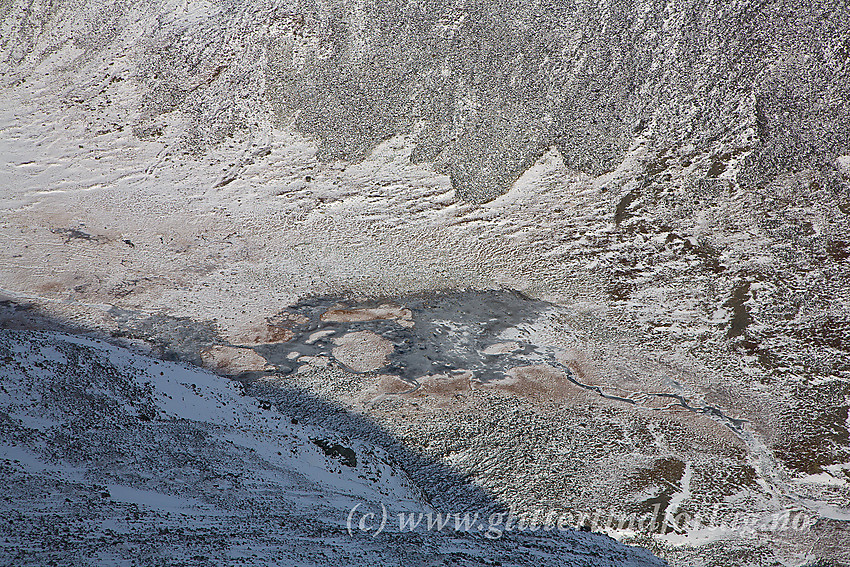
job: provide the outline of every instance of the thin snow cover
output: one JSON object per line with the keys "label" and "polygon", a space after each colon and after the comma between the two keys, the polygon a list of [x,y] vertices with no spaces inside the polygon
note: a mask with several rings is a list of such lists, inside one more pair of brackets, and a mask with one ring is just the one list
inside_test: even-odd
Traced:
{"label": "thin snow cover", "polygon": [[[184,364],[160,361],[95,339],[58,333],[3,330],[0,334],[0,411],[5,417],[0,439],[0,466],[5,482],[0,514],[0,557],[16,565],[41,564],[50,559],[66,564],[126,565],[141,557],[145,564],[163,560],[193,564],[234,564],[245,558],[271,565],[374,565],[419,555],[442,556],[462,552],[466,564],[491,564],[496,557],[512,557],[515,564],[580,565],[589,552],[600,559],[599,565],[662,565],[646,551],[625,547],[604,536],[571,532],[537,536],[507,536],[498,541],[453,531],[402,534],[393,519],[401,515],[434,513],[415,485],[381,448],[327,429],[302,424],[269,403],[243,394],[241,384]],[[351,509],[385,510],[390,520],[383,535],[349,530]]]}
{"label": "thin snow cover", "polygon": [[[571,3],[459,3],[425,9],[415,3],[140,1],[9,2],[0,11],[0,285],[0,310],[14,311],[11,323],[33,330],[37,311],[82,328],[129,338],[235,375],[263,367],[247,350],[286,334],[278,313],[307,297],[335,296],[387,300],[441,290],[516,290],[564,309],[487,343],[468,342],[461,324],[438,351],[456,361],[473,352],[482,365],[524,356],[523,367],[555,358],[587,387],[557,401],[496,387],[476,390],[458,376],[416,391],[390,375],[385,390],[354,390],[371,376],[345,374],[315,347],[295,356],[281,381],[348,409],[361,398],[380,401],[362,415],[438,461],[445,446],[469,457],[451,465],[502,502],[531,510],[544,498],[569,510],[642,503],[650,488],[667,497],[679,493],[686,461],[693,470],[683,512],[728,500],[756,515],[795,505],[827,513],[817,530],[759,536],[658,552],[683,564],[810,563],[838,558],[850,525],[827,520],[845,514],[850,486],[818,475],[847,476],[828,467],[848,461],[848,342],[850,323],[850,138],[846,47],[850,12],[841,0],[807,3]],[[40,404],[17,377],[4,386],[20,400],[2,419],[32,445],[26,450],[47,465],[46,450],[97,474],[63,493],[52,483],[28,485],[23,510],[93,507],[76,495],[96,481],[92,534],[117,531],[109,484],[195,499],[233,515],[243,508],[266,518],[310,507],[310,497],[278,496],[283,471],[332,471],[305,482],[314,497],[350,477],[364,491],[380,492],[310,440],[301,460],[265,450],[304,439],[282,438],[256,414],[246,437],[229,404],[186,398],[187,412],[215,409],[226,423],[179,416],[153,378],[147,405],[133,414],[120,400],[142,396],[135,385],[127,395],[80,372]],[[184,336],[210,322],[247,357],[215,349],[206,357],[180,349]],[[314,546],[286,562],[316,562],[335,545],[324,530]],[[510,341],[539,347],[500,355],[480,355],[487,345]],[[336,517],[343,505],[322,500],[306,518]],[[46,541],[48,519],[34,521],[26,542]],[[112,563],[132,552],[105,552],[92,562]],[[270,521],[266,539],[293,533]],[[94,429],[111,410],[128,417]],[[347,429],[326,444],[359,450],[344,440]],[[253,536],[248,547],[227,540],[250,557],[258,544]],[[55,358],[51,372],[80,365]],[[159,546],[187,537],[159,535]],[[743,425],[733,430],[715,410]]]}

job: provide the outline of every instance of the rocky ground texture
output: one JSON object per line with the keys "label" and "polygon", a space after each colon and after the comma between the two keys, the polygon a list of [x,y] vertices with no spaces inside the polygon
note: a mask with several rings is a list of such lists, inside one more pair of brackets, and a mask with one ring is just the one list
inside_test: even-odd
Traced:
{"label": "rocky ground texture", "polygon": [[760,517],[791,508],[813,519],[803,531],[619,534],[681,565],[846,564],[850,489],[850,105],[850,11],[844,2],[626,2],[600,4],[483,2],[362,3],[157,1],[32,3],[9,0],[0,5],[0,169],[0,281],[4,327],[84,331],[237,377],[251,393],[309,422],[326,420],[391,452],[434,506],[472,505],[481,493],[446,490],[439,477],[451,470],[499,503],[519,507],[666,509],[694,514],[718,504],[726,516]]}

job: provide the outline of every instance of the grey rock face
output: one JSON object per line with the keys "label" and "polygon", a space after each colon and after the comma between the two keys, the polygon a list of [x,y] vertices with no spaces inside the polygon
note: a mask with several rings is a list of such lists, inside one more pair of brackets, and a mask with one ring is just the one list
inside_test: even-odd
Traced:
{"label": "grey rock face", "polygon": [[[429,161],[450,174],[460,197],[484,202],[504,192],[549,146],[557,146],[569,167],[595,175],[614,169],[637,136],[647,136],[656,152],[693,143],[696,152],[709,151],[713,144],[734,142],[736,150],[754,149],[744,168],[755,185],[782,172],[807,167],[830,169],[830,161],[850,147],[848,52],[850,19],[843,3],[786,3],[642,2],[623,1],[599,6],[568,3],[475,2],[460,9],[444,2],[417,3],[381,2],[350,10],[338,3],[323,11],[307,1],[293,11],[292,34],[270,42],[267,77],[271,101],[302,130],[320,138],[323,158],[358,160],[389,136],[415,131],[414,161]],[[718,155],[717,173],[729,155]]]}
{"label": "grey rock face", "polygon": [[[140,38],[145,54],[133,77],[146,84],[148,92],[133,130],[140,137],[154,139],[162,133],[150,119],[180,109],[196,118],[184,137],[185,147],[198,149],[239,132],[253,132],[258,109],[266,109],[318,140],[321,160],[360,161],[385,139],[401,134],[414,136],[413,162],[429,162],[450,176],[460,198],[481,203],[503,193],[548,148],[556,146],[570,168],[595,175],[614,170],[632,144],[643,140],[660,158],[673,149],[687,147],[692,154],[716,153],[709,177],[716,177],[736,155],[747,153],[739,179],[750,187],[765,187],[774,176],[807,168],[818,170],[825,186],[847,203],[847,185],[839,178],[833,159],[850,150],[850,10],[840,1],[770,3],[747,1],[733,4],[695,0],[671,3],[622,1],[600,5],[565,2],[380,2],[359,4],[300,2],[276,6],[261,2],[217,4],[207,11],[204,21]],[[2,54],[13,71],[39,62],[30,50],[40,38],[36,30],[69,7],[59,6],[17,14],[14,2],[6,4]],[[73,27],[73,44],[88,51],[109,44],[142,7],[124,2]]]}

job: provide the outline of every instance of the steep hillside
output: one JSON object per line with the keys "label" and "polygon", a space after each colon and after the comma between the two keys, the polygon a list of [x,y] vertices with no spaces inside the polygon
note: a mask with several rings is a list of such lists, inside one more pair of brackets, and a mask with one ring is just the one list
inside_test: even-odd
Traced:
{"label": "steep hillside", "polygon": [[[381,449],[330,430],[301,424],[240,392],[239,384],[181,364],[162,362],[94,340],[58,334],[3,331],[0,335],[0,415],[4,492],[0,508],[0,560],[5,565],[245,565],[369,565],[394,563],[432,565],[448,561],[458,565],[586,565],[589,556],[594,564],[624,567],[664,564],[644,551],[627,548],[604,536],[570,532],[540,535],[507,534],[497,539],[485,539],[474,523],[468,532],[453,529],[400,531],[396,516],[435,513],[407,477]],[[351,519],[351,510],[383,510],[391,519],[385,533],[357,529],[364,512]]]}
{"label": "steep hillside", "polygon": [[[720,524],[791,510],[811,520],[801,532],[730,530],[616,534],[682,564],[745,565],[847,562],[850,444],[850,10],[845,2],[619,2],[615,3],[190,1],[46,2],[0,2],[0,284],[3,327],[94,331],[147,345],[156,354],[238,377],[250,391],[319,427],[327,419],[391,453],[426,496],[440,504],[440,474],[468,477],[495,503],[523,508],[645,510],[662,503],[670,513],[720,509]],[[318,396],[332,406],[316,406],[301,396]],[[349,414],[377,424],[372,430]]]}

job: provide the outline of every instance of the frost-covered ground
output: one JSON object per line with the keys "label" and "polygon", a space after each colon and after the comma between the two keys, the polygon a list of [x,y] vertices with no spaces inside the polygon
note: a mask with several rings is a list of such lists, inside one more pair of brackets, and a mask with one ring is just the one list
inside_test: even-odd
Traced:
{"label": "frost-covered ground", "polygon": [[850,351],[850,15],[845,2],[627,2],[590,5],[559,3],[364,3],[153,1],[29,3],[11,0],[0,5],[0,207],[0,280],[3,327],[89,331],[238,378],[259,397],[317,427],[330,420],[339,430],[388,450],[426,497],[451,509],[456,495],[442,491],[441,474],[468,477],[491,501],[525,510],[665,509],[694,514],[720,509],[723,522],[793,510],[813,520],[800,532],[740,529],[622,535],[681,565],[848,563]]}
{"label": "frost-covered ground", "polygon": [[[4,565],[390,565],[491,565],[498,561],[503,565],[663,565],[647,552],[626,547],[604,536],[565,531],[541,535],[507,534],[498,539],[486,539],[474,523],[470,533],[452,529],[402,531],[390,521],[385,533],[375,534],[358,529],[364,510],[386,510],[388,516],[435,513],[414,484],[382,449],[326,428],[302,424],[241,391],[240,384],[184,364],[160,361],[92,339],[60,334],[4,331],[0,335],[0,401],[3,492],[0,504],[0,561]],[[362,510],[349,524],[351,509]],[[367,522],[374,532],[379,522]]]}

